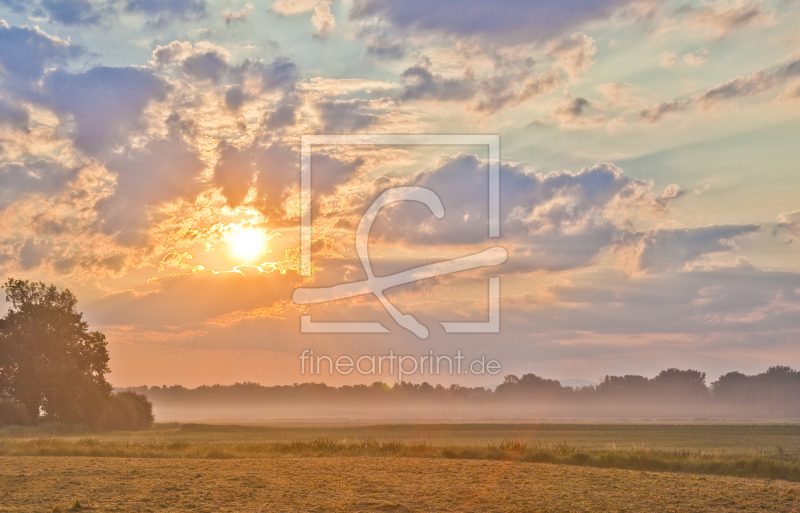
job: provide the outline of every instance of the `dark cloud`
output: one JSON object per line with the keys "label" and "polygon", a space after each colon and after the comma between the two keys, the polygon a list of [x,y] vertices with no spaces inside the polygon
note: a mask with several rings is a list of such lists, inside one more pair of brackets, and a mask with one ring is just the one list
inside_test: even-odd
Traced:
{"label": "dark cloud", "polygon": [[24,27],[9,27],[4,21],[0,20],[0,74],[5,82],[11,82],[11,86],[23,92],[30,87],[30,82],[40,79],[46,68],[65,63],[67,59],[74,57],[82,53],[83,49],[59,38],[47,34],[37,27],[32,28]]}
{"label": "dark cloud", "polygon": [[[629,178],[618,168],[610,164],[598,164],[575,173],[564,171],[543,175],[526,171],[523,167],[504,163],[500,166],[500,212],[501,232],[504,237],[521,240],[535,236],[575,234],[604,227],[609,222],[603,218],[603,213],[612,201],[619,198],[637,202],[649,183]],[[469,244],[485,241],[488,225],[488,163],[468,153],[443,160],[438,167],[420,173],[403,185],[427,187],[438,194],[446,211],[444,219],[436,220],[424,206],[408,205],[389,207],[380,224],[376,221],[375,234],[390,240],[396,239],[425,244]]]}
{"label": "dark cloud", "polygon": [[[178,64],[180,70],[190,77],[201,80],[210,80],[216,83],[224,79],[240,88],[247,78],[260,80],[262,92],[289,91],[293,90],[299,77],[298,65],[286,57],[279,57],[269,64],[253,59],[246,59],[234,67],[228,63],[227,53],[223,49],[204,41],[196,44],[176,40],[166,45],[158,46],[153,52],[153,62],[160,67]],[[238,92],[233,90],[228,107],[235,111],[240,105],[236,100]]]}
{"label": "dark cloud", "polygon": [[38,213],[31,219],[31,224],[36,234],[43,235],[61,235],[69,231],[70,225],[67,220],[60,220],[42,213]]}
{"label": "dark cloud", "polygon": [[367,52],[367,54],[376,57],[381,60],[387,60],[398,59],[404,56],[406,52],[406,47],[404,43],[401,39],[392,37],[385,28],[375,24],[367,24],[361,30],[358,35],[364,39]]}
{"label": "dark cloud", "polygon": [[262,91],[272,91],[280,89],[292,88],[299,77],[299,71],[296,64],[289,59],[284,57],[279,57],[267,66],[254,66],[254,69],[259,70],[262,80]]}
{"label": "dark cloud", "polygon": [[422,99],[423,100],[456,101],[466,100],[472,98],[476,92],[475,77],[470,71],[458,78],[446,78],[439,74],[432,73],[428,65],[416,65],[408,68],[401,73],[400,77],[406,87],[399,97],[403,101]]}
{"label": "dark cloud", "polygon": [[280,207],[286,190],[291,184],[299,184],[299,155],[288,146],[278,143],[265,144],[257,140],[248,146],[240,147],[224,143],[218,148],[219,156],[214,171],[213,181],[225,197],[229,206],[234,207],[242,203],[252,187],[257,185],[257,194],[256,205],[267,217],[274,219],[283,217]]}
{"label": "dark cloud", "polygon": [[93,25],[99,24],[102,21],[104,13],[97,7],[97,2],[93,3],[88,0],[43,0],[40,5],[47,13],[52,21],[64,25],[70,26]]}
{"label": "dark cloud", "polygon": [[[769,271],[755,268],[741,259],[736,264],[702,267],[686,271],[645,275],[634,279],[620,280],[617,274],[602,271],[583,277],[580,283],[555,287],[550,290],[554,297],[532,312],[527,309],[518,310],[511,300],[505,300],[506,323],[518,315],[525,315],[526,326],[536,326],[535,331],[552,335],[554,331],[581,333],[644,334],[688,334],[693,344],[709,342],[705,334],[721,333],[717,348],[728,353],[736,347],[764,350],[764,343],[783,343],[793,339],[793,332],[800,328],[800,273]],[[653,348],[648,344],[648,354]]]}
{"label": "dark cloud", "polygon": [[4,125],[24,131],[28,130],[29,121],[30,117],[27,109],[21,105],[10,102],[0,97],[0,125]]}
{"label": "dark cloud", "polygon": [[264,126],[269,130],[278,130],[287,127],[293,126],[297,120],[297,112],[300,106],[298,103],[282,103],[273,111],[267,115],[264,122]]}
{"label": "dark cloud", "polygon": [[187,21],[196,21],[206,16],[207,8],[207,4],[205,0],[127,0],[125,7],[126,12],[141,14],[147,17],[147,25],[153,28],[160,28],[165,26],[174,22]]}
{"label": "dark cloud", "polygon": [[129,67],[125,68],[96,67],[82,73],[74,74],[61,70],[55,70],[45,75],[39,101],[62,115],[70,115],[76,124],[74,144],[79,148],[91,154],[125,143],[131,132],[143,128],[142,113],[150,102],[165,100],[169,87],[165,81],[146,68]]}
{"label": "dark cloud", "polygon": [[228,70],[227,57],[217,51],[211,50],[201,53],[195,53],[186,58],[183,62],[181,68],[187,75],[200,80],[210,80],[215,83],[219,81]]}
{"label": "dark cloud", "polygon": [[387,60],[400,59],[405,55],[406,51],[405,45],[401,42],[389,40],[384,38],[376,37],[367,40],[366,45],[367,53],[380,59]]}
{"label": "dark cloud", "polygon": [[317,108],[320,118],[323,123],[323,130],[327,133],[354,133],[362,130],[372,125],[378,121],[379,116],[364,111],[369,108],[370,102],[366,100],[356,99],[351,100],[328,100],[322,101],[317,104]]}
{"label": "dark cloud", "polygon": [[644,121],[652,123],[660,121],[666,114],[686,110],[695,107],[706,108],[711,107],[720,102],[756,95],[765,92],[794,78],[800,76],[800,58],[780,67],[769,70],[761,70],[748,75],[739,76],[711,88],[704,92],[684,100],[678,99],[660,104],[641,111],[640,118]]}
{"label": "dark cloud", "polygon": [[235,111],[240,109],[243,105],[248,96],[244,92],[241,86],[236,85],[229,88],[226,92],[224,97],[226,106],[231,110]]}
{"label": "dark cloud", "polygon": [[368,19],[378,16],[388,21],[395,27],[402,30],[416,29],[426,31],[442,32],[459,36],[484,36],[492,42],[541,40],[555,35],[582,22],[607,16],[616,8],[631,3],[623,0],[566,0],[556,3],[540,0],[505,0],[494,2],[479,0],[441,0],[434,3],[422,0],[407,0],[400,2],[388,0],[356,0],[349,16],[354,19]]}
{"label": "dark cloud", "polygon": [[21,163],[11,162],[0,164],[0,213],[16,201],[30,195],[40,194],[52,196],[65,190],[70,181],[76,178],[80,168],[69,168],[59,162],[42,159],[38,159],[34,161]]}
{"label": "dark cloud", "polygon": [[26,12],[30,4],[24,0],[0,0],[0,5],[9,8],[13,12],[19,13]]}
{"label": "dark cloud", "polygon": [[586,98],[576,97],[563,104],[558,106],[553,112],[554,116],[574,119],[583,116],[586,110],[591,104]]}
{"label": "dark cloud", "polygon": [[496,54],[492,56],[494,62],[491,72],[478,78],[470,68],[465,69],[461,76],[446,77],[431,70],[431,61],[427,58],[403,71],[399,76],[405,87],[398,100],[468,101],[473,100],[474,109],[480,112],[495,112],[503,108],[511,107],[536,97],[542,96],[556,89],[559,85],[566,84],[584,75],[593,63],[592,58],[596,51],[593,38],[581,33],[576,33],[569,36],[552,39],[545,46],[545,56],[551,61],[548,69],[535,73],[536,62],[529,56],[510,58]]}
{"label": "dark cloud", "polygon": [[19,253],[19,261],[20,265],[24,271],[32,270],[40,266],[50,249],[49,243],[45,240],[38,240],[30,236],[21,247]]}
{"label": "dark cloud", "polygon": [[214,170],[213,180],[215,185],[219,186],[230,207],[236,207],[243,202],[253,184],[256,171],[256,162],[251,148],[243,149],[222,141],[217,149],[218,157]]}
{"label": "dark cloud", "polygon": [[[509,249],[509,258],[502,271],[506,273],[570,269],[589,265],[603,249],[613,247],[627,230],[616,211],[630,210],[626,215],[650,215],[655,208],[656,195],[651,192],[651,183],[626,177],[621,170],[610,164],[598,164],[575,173],[564,171],[544,175],[530,172],[519,166],[503,163],[500,168],[500,215],[501,237],[497,242]],[[419,186],[433,190],[440,198],[445,210],[445,217],[437,220],[424,205],[409,202],[386,207],[376,219],[372,232],[373,239],[392,244],[431,246],[454,246],[487,243],[488,217],[488,164],[474,155],[461,154],[441,161],[439,167],[419,173],[411,179],[392,185]],[[372,196],[354,208],[356,215],[372,203]]]}
{"label": "dark cloud", "polygon": [[[282,220],[287,221],[282,205],[291,189],[299,187],[300,169],[300,154],[289,146],[278,142],[258,140],[247,146],[239,147],[228,144],[221,144],[219,148],[219,158],[214,169],[213,183],[220,188],[230,207],[235,207],[242,203],[252,188],[255,190],[254,206],[260,210],[264,216],[275,222]],[[363,163],[361,159],[345,161],[316,150],[312,155],[311,163],[315,208],[320,197],[332,195],[339,186],[350,181],[358,172]]]}
{"label": "dark cloud", "polygon": [[149,214],[151,209],[164,203],[180,200],[193,201],[202,188],[199,178],[205,167],[196,148],[186,141],[186,125],[178,116],[174,115],[167,122],[171,132],[166,138],[152,140],[142,147],[128,148],[125,152],[110,158],[106,165],[107,169],[117,177],[113,195],[100,199],[95,205],[100,230],[109,235],[115,235],[119,243],[128,246],[144,245],[148,242],[147,231],[151,225]]}
{"label": "dark cloud", "polygon": [[[661,215],[684,191],[672,184],[661,194],[654,192],[652,182],[630,178],[613,164],[597,164],[574,173],[565,171],[542,174],[530,172],[521,167],[503,163],[500,168],[500,216],[501,238],[497,242],[509,249],[509,259],[502,269],[504,273],[527,272],[534,270],[556,271],[589,266],[604,249],[617,250],[626,268],[658,273],[680,269],[711,254],[735,250],[734,239],[758,231],[758,225],[718,225],[696,228],[662,229],[642,232],[633,230],[632,219]],[[488,164],[473,155],[462,154],[442,161],[440,165],[404,181],[392,182],[392,186],[416,186],[428,188],[438,195],[445,209],[445,217],[437,220],[424,205],[408,202],[386,206],[376,220],[372,232],[373,239],[391,244],[430,246],[479,244],[487,242],[488,216]],[[353,202],[353,212],[356,217],[372,202],[383,186],[376,186],[375,192],[361,203]]]}
{"label": "dark cloud", "polygon": [[[208,80],[217,83],[231,71],[228,61],[227,52],[221,48],[204,41],[194,44],[175,40],[167,45],[157,46],[152,53],[154,62],[159,67],[167,66],[173,64],[178,64],[181,71],[190,78],[198,80]],[[236,81],[240,81],[244,78],[240,76]]]}

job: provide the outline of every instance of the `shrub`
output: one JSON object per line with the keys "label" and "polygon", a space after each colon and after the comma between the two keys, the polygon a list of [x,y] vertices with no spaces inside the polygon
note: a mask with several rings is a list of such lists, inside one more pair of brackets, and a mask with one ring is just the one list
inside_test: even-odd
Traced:
{"label": "shrub", "polygon": [[15,425],[19,426],[24,425],[31,425],[31,420],[27,410],[23,404],[17,401],[5,399],[0,399],[0,427],[10,426]]}
{"label": "shrub", "polygon": [[127,391],[114,394],[111,396],[110,401],[104,413],[101,424],[102,429],[109,430],[136,430],[149,429],[154,421],[154,416],[152,410],[152,404],[145,395],[140,394],[133,392]]}

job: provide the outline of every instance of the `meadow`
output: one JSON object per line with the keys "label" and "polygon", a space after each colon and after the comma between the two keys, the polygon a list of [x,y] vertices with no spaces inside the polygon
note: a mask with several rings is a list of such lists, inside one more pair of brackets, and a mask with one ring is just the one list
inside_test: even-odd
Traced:
{"label": "meadow", "polygon": [[54,426],[0,429],[0,511],[55,511],[59,510],[132,511],[725,511],[800,511],[800,424],[727,425],[502,424],[444,424],[345,426],[237,426],[202,424],[157,424],[152,430],[138,432],[90,433],[79,429]]}

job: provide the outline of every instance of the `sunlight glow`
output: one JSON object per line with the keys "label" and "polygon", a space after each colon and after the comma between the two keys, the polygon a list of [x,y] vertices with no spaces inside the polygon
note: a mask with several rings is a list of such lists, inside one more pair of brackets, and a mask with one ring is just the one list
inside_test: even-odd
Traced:
{"label": "sunlight glow", "polygon": [[251,262],[258,257],[264,254],[266,250],[266,235],[260,230],[252,228],[242,228],[232,233],[228,238],[229,249],[233,257],[244,262]]}

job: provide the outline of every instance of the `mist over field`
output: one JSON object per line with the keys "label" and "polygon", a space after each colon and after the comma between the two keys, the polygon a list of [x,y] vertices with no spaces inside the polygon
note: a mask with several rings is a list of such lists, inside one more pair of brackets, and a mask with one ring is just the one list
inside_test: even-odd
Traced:
{"label": "mist over field", "polygon": [[599,385],[576,388],[561,385],[559,381],[545,379],[529,373],[520,377],[509,375],[495,388],[432,385],[401,382],[389,386],[382,382],[365,385],[334,387],[320,382],[268,387],[253,383],[205,386],[195,388],[147,386],[126,389],[146,395],[152,403],[157,421],[194,421],[203,420],[258,421],[302,420],[310,421],[494,421],[577,420],[760,420],[758,421],[800,419],[800,373],[787,367],[775,366],[763,373],[748,376],[738,372],[727,373],[708,386],[705,382],[705,374],[699,371],[668,369],[651,379],[638,375],[606,376]]}

